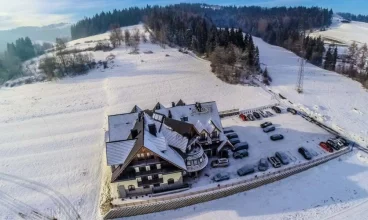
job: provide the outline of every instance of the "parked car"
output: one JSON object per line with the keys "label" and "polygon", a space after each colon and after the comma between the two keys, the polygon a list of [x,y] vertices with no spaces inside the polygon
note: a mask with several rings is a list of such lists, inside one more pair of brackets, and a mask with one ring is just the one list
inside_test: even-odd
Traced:
{"label": "parked car", "polygon": [[340,147],[334,140],[330,139],[328,141],[327,139],[326,145],[327,145],[335,150],[340,150]]}
{"label": "parked car", "polygon": [[266,111],[266,114],[270,117],[274,116],[273,115],[270,111]]}
{"label": "parked car", "polygon": [[298,150],[298,151],[306,160],[310,160],[312,159],[312,155],[306,148],[302,147],[301,146]]}
{"label": "parked car", "polygon": [[249,120],[254,121],[256,120],[254,116],[252,114],[248,114],[247,116]]}
{"label": "parked car", "polygon": [[235,152],[241,150],[248,150],[249,146],[247,142],[242,142],[238,143],[234,145],[234,149],[233,152]]}
{"label": "parked car", "polygon": [[245,157],[248,157],[249,155],[248,151],[246,150],[241,150],[233,153],[233,157],[236,159],[241,159]]}
{"label": "parked car", "polygon": [[240,139],[238,138],[231,138],[233,139],[229,139],[230,143],[233,145],[240,143]]}
{"label": "parked car", "polygon": [[275,141],[284,139],[284,136],[280,134],[276,134],[274,135],[273,135],[269,138],[273,141]]}
{"label": "parked car", "polygon": [[248,121],[247,115],[246,117],[244,114],[240,114],[239,117],[240,118],[244,121]]}
{"label": "parked car", "polygon": [[261,171],[267,171],[269,167],[269,166],[268,162],[266,158],[261,158],[258,165],[258,170]]}
{"label": "parked car", "polygon": [[333,152],[333,148],[329,146],[324,142],[320,142],[319,146],[320,144],[320,148],[321,147],[328,152],[332,153]]}
{"label": "parked car", "polygon": [[291,108],[287,108],[287,112],[289,112],[295,115],[297,114],[297,111],[295,109]]}
{"label": "parked car", "polygon": [[339,139],[335,139],[335,143],[337,144],[340,149],[344,147],[345,146],[343,142]]}
{"label": "parked car", "polygon": [[230,133],[226,134],[227,138],[230,139],[234,138],[238,138],[238,135],[234,132],[232,133]]}
{"label": "parked car", "polygon": [[261,115],[259,113],[255,112],[253,112],[253,116],[257,119],[260,119],[261,117]]}
{"label": "parked car", "polygon": [[281,113],[281,109],[279,107],[275,106],[274,105],[271,109],[275,111],[276,113],[280,114]]}
{"label": "parked car", "polygon": [[261,128],[265,128],[272,125],[272,123],[270,122],[265,122],[260,125]]}
{"label": "parked car", "polygon": [[279,159],[275,157],[271,156],[273,157],[268,157],[268,161],[271,163],[274,168],[278,168],[281,167],[281,163]]}
{"label": "parked car", "polygon": [[229,166],[229,160],[226,158],[222,158],[215,160],[211,162],[211,167],[215,168],[218,167],[225,167]]}
{"label": "parked car", "polygon": [[289,160],[288,156],[283,152],[279,151],[275,153],[275,156],[280,160],[282,164],[286,165],[289,164]]}
{"label": "parked car", "polygon": [[342,137],[338,136],[337,135],[337,139],[338,139],[345,145],[343,146],[348,146],[349,145],[349,141],[348,141]]}
{"label": "parked car", "polygon": [[255,172],[254,167],[250,165],[247,165],[243,167],[239,169],[238,168],[237,174],[240,176],[244,176]]}
{"label": "parked car", "polygon": [[224,134],[234,133],[234,130],[227,128],[225,129],[224,130]]}
{"label": "parked car", "polygon": [[213,181],[218,182],[226,180],[229,180],[230,178],[230,174],[226,172],[222,172],[224,173],[218,173],[214,176],[212,178]]}
{"label": "parked car", "polygon": [[269,116],[267,114],[260,110],[258,113],[263,117],[266,118]]}
{"label": "parked car", "polygon": [[274,131],[275,131],[276,128],[273,126],[269,126],[271,127],[267,127],[262,130],[266,133],[268,133]]}

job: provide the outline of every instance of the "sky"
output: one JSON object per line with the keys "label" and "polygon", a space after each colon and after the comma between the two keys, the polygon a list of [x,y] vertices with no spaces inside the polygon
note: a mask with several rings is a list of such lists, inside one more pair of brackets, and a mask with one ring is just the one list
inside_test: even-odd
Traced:
{"label": "sky", "polygon": [[40,26],[62,22],[69,23],[75,22],[85,17],[91,16],[102,11],[106,11],[115,9],[120,9],[133,6],[137,6],[142,7],[148,4],[152,5],[156,4],[163,5],[183,2],[194,3],[202,3],[222,5],[257,5],[265,7],[282,6],[318,6],[327,8],[331,8],[336,12],[349,12],[357,14],[368,14],[368,0],[227,0],[211,0],[207,1],[193,0],[160,0],[156,1],[150,0],[0,0],[0,30],[4,30],[22,26]]}

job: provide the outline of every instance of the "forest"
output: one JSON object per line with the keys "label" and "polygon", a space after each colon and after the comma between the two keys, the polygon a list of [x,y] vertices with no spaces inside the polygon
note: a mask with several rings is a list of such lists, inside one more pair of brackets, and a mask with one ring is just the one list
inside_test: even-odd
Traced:
{"label": "forest", "polygon": [[362,14],[357,15],[349,13],[338,13],[338,15],[339,15],[345,19],[353,21],[365,22],[368,23],[368,15],[360,15]]}

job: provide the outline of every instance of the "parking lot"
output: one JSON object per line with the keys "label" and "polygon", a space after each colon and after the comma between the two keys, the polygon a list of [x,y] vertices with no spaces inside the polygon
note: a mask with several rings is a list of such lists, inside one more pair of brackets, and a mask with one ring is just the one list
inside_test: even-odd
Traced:
{"label": "parking lot", "polygon": [[[319,143],[333,137],[334,136],[316,125],[307,121],[300,116],[289,113],[284,110],[282,114],[277,114],[270,109],[274,116],[253,121],[243,121],[238,117],[232,117],[223,119],[222,124],[224,128],[230,128],[238,134],[240,141],[246,141],[249,145],[249,156],[242,159],[234,159],[231,151],[229,154],[230,166],[223,168],[212,168],[208,165],[198,178],[191,182],[193,187],[200,186],[211,183],[216,184],[210,179],[216,174],[220,172],[228,172],[230,175],[230,182],[240,178],[250,178],[256,175],[260,176],[266,173],[307,162],[307,160],[298,152],[298,148],[305,147],[313,155],[313,159],[329,154],[319,146]],[[279,151],[285,152],[290,162],[288,165],[283,165],[279,168],[274,168],[269,162],[269,169],[263,173],[257,170],[259,159],[276,155],[274,154]],[[238,177],[237,170],[246,165],[254,165],[256,172],[245,177]],[[265,122],[271,122],[277,129],[269,133],[264,133],[260,125]],[[282,134],[285,139],[277,141],[271,141],[270,136],[275,134]],[[209,161],[218,159],[214,157]],[[226,183],[227,181],[220,183]]]}

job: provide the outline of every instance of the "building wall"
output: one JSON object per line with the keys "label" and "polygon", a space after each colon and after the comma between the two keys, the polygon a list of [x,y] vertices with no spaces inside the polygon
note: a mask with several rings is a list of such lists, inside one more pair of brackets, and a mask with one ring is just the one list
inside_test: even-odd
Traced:
{"label": "building wall", "polygon": [[177,182],[183,183],[182,172],[174,172],[176,173],[164,174],[163,177],[164,184],[167,184],[169,179],[172,179],[170,178],[174,179],[175,184]]}

